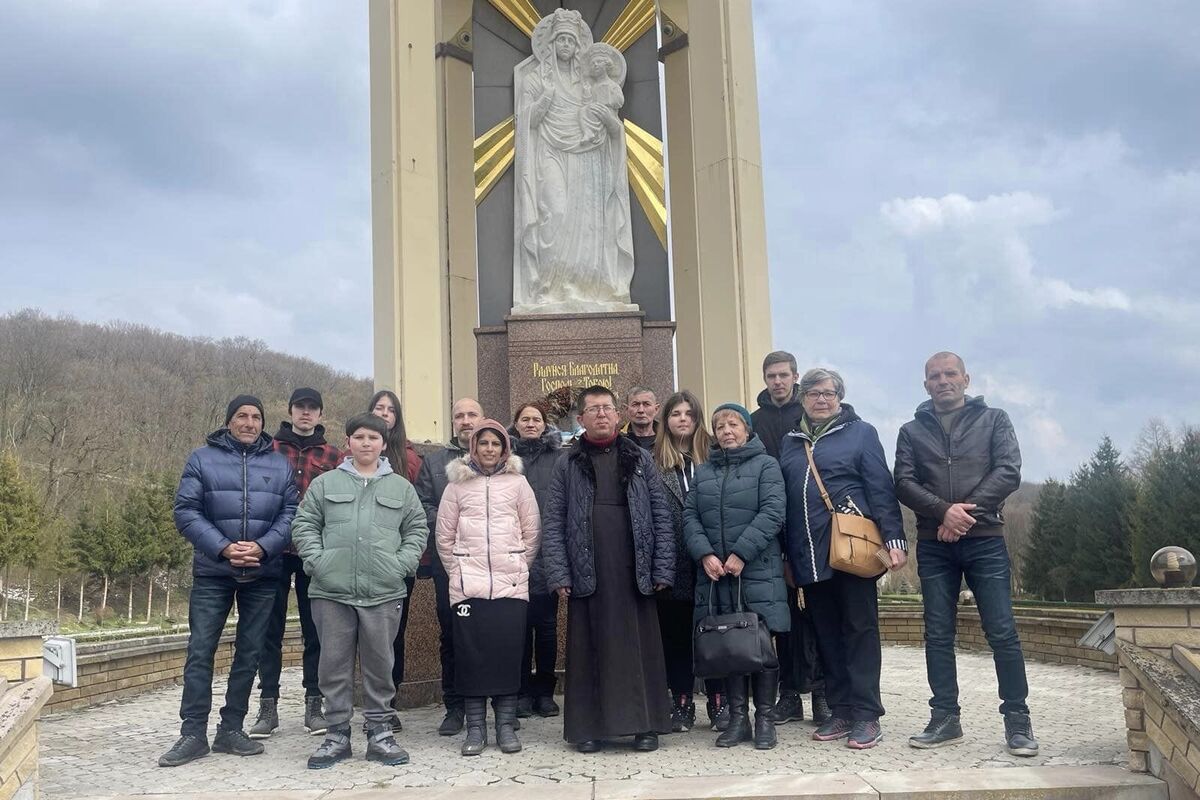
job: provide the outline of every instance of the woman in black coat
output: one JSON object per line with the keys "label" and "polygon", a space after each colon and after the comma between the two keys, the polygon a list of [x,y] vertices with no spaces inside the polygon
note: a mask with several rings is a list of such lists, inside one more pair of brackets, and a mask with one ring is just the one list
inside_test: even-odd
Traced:
{"label": "woman in black coat", "polygon": [[[696,468],[707,459],[711,439],[704,422],[704,412],[697,398],[690,391],[681,391],[670,396],[661,407],[656,427],[657,436],[653,449],[653,458],[662,478],[671,512],[676,548],[676,578],[671,590],[657,594],[657,606],[669,687],[672,695],[672,732],[688,732],[695,723],[694,684],[692,637],[694,609],[695,568],[685,546],[683,526],[683,505],[694,481]],[[707,710],[711,730],[723,731],[728,726],[729,714],[722,679],[706,680]]]}
{"label": "woman in black coat", "polygon": [[[743,607],[757,614],[773,634],[790,630],[790,616],[784,576],[780,532],[785,516],[786,497],[779,463],[767,453],[762,441],[753,434],[749,411],[733,403],[719,406],[711,418],[716,442],[707,461],[698,468],[684,507],[684,528],[689,555],[701,568],[696,574],[695,623],[709,613],[731,613]],[[727,680],[730,714],[729,727],[715,740],[718,747],[730,747],[752,739],[757,749],[772,749],[777,743],[772,715],[778,691],[779,672],[777,664],[751,675],[731,675]],[[753,734],[749,722],[750,683],[753,687],[755,718]]]}
{"label": "woman in black coat", "polygon": [[[530,567],[528,614],[521,689],[518,700],[518,717],[528,717],[535,713],[543,717],[557,716],[561,710],[553,698],[556,681],[558,597],[547,589],[542,556],[540,552]],[[540,405],[527,402],[516,410],[512,427],[509,431],[514,453],[523,459],[525,476],[533,490],[540,510],[545,508],[547,495],[554,470],[562,454],[562,441],[559,432],[547,423],[546,415]]]}

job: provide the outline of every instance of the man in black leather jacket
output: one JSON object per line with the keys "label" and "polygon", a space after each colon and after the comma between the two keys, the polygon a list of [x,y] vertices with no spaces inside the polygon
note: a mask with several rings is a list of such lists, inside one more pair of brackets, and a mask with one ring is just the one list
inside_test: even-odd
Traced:
{"label": "man in black leather jacket", "polygon": [[923,596],[927,670],[931,693],[931,720],[924,732],[910,738],[912,747],[933,748],[962,739],[954,647],[957,601],[963,578],[973,591],[985,634],[994,655],[1008,752],[1029,757],[1038,753],[1026,701],[1028,690],[1024,660],[1012,612],[1010,563],[1004,537],[1003,503],[1020,485],[1020,452],[1012,424],[1004,410],[987,407],[982,398],[965,396],[970,380],[961,357],[953,353],[939,352],[926,361],[924,386],[931,399],[919,405],[914,418],[899,431],[894,471],[897,498],[916,513],[918,533],[917,561]]}

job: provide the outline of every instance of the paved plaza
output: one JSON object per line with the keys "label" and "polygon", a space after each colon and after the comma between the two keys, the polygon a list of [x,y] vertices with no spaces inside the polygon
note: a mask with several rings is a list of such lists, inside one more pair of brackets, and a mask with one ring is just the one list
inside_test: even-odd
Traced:
{"label": "paved plaza", "polygon": [[[1023,766],[1123,765],[1127,755],[1118,676],[1090,668],[1028,664],[1035,731],[1041,742],[1041,755],[1029,760],[1005,754],[991,656],[960,651],[958,658],[966,739],[960,745],[924,752],[907,747],[906,737],[924,727],[928,714],[923,652],[914,647],[887,646],[883,659],[884,742],[872,751],[852,752],[839,743],[812,742],[810,723],[792,723],[779,727],[780,745],[773,751],[755,751],[750,744],[724,750],[713,747],[714,734],[702,725],[690,733],[663,736],[657,753],[632,753],[627,742],[614,744],[598,755],[581,755],[562,743],[562,718],[522,720],[523,752],[504,756],[493,747],[474,759],[458,756],[461,737],[438,737],[435,731],[441,717],[441,706],[403,712],[404,731],[398,738],[413,758],[409,765],[393,768],[366,762],[358,718],[355,724],[355,758],[327,770],[307,771],[304,762],[319,740],[304,733],[299,669],[285,670],[280,711],[282,727],[266,743],[266,754],[245,758],[215,754],[176,769],[158,768],[155,761],[177,738],[180,687],[172,687],[88,709],[48,715],[41,722],[41,789],[46,798],[195,792],[309,790],[391,787],[525,785],[684,777],[949,770]],[[218,699],[225,689],[221,680],[216,692]]]}

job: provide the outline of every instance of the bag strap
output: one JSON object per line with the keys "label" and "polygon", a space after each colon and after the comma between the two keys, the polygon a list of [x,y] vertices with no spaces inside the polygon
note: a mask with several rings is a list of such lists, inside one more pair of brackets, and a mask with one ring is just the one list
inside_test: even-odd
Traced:
{"label": "bag strap", "polygon": [[[739,613],[743,611],[742,584],[740,575],[737,576],[738,588],[737,601],[735,609]],[[708,601],[708,612],[711,617],[713,614],[712,598],[714,587],[720,581],[709,581],[710,591]]]}
{"label": "bag strap", "polygon": [[813,446],[811,442],[806,440],[805,445],[806,453],[810,467],[821,497],[830,513],[834,514],[834,509],[822,480],[816,466],[813,454]]}

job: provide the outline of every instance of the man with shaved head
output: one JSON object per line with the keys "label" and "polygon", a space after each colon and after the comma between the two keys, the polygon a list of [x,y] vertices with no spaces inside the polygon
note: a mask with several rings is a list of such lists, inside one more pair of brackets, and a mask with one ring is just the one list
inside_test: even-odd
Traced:
{"label": "man with shaved head", "polygon": [[923,733],[909,738],[910,746],[925,749],[952,743],[962,738],[954,646],[958,596],[963,579],[974,593],[984,633],[993,652],[1008,752],[1023,757],[1038,753],[1026,700],[1028,693],[1025,664],[1012,610],[1010,561],[1004,538],[1003,502],[1020,486],[1020,452],[1013,427],[1005,411],[987,406],[981,396],[968,397],[969,376],[961,356],[944,350],[931,356],[925,364],[924,387],[931,398],[917,407],[914,420],[903,425],[899,433],[894,471],[897,498],[916,513],[918,530],[917,559],[923,599],[927,674],[932,694],[930,722]]}
{"label": "man with shaved head", "polygon": [[455,691],[453,683],[454,665],[451,607],[449,599],[449,578],[432,541],[440,503],[448,482],[446,465],[467,453],[471,435],[476,425],[485,418],[480,403],[472,398],[461,398],[452,405],[452,425],[453,437],[445,448],[425,457],[417,476],[414,486],[425,510],[430,533],[430,541],[427,551],[430,556],[440,634],[441,683],[446,714],[438,730],[441,735],[450,736],[459,733],[464,727],[464,698]]}

